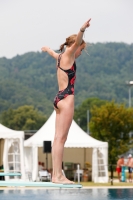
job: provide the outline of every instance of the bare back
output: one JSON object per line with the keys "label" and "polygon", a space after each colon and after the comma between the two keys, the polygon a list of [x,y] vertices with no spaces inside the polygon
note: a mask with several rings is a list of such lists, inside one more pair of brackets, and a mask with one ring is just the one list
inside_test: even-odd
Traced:
{"label": "bare back", "polygon": [[[62,53],[60,61],[60,68],[59,67],[57,70],[57,78],[59,89],[59,91],[64,90],[68,85],[68,77],[66,73],[62,70],[60,69],[61,68],[65,70],[67,70],[71,68],[72,67],[75,60],[74,54],[70,56],[67,51],[67,48],[66,51],[63,53]],[[58,66],[58,62],[57,60],[57,64]]]}
{"label": "bare back", "polygon": [[120,158],[117,162],[117,167],[122,167],[120,166],[124,165],[124,159],[122,159]]}

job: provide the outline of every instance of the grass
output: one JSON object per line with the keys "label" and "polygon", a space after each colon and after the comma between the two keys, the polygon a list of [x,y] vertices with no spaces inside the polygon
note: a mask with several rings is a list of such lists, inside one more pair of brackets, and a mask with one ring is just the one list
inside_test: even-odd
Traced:
{"label": "grass", "polygon": [[[122,187],[126,187],[130,186],[131,187],[132,186],[133,188],[133,182],[131,183],[128,182],[128,172],[126,172],[126,178],[127,182],[118,182],[118,178],[117,172],[114,171],[113,174],[114,179],[113,180],[113,185],[111,185],[111,182],[105,183],[101,183],[87,182],[81,182],[81,184],[85,187],[118,187],[116,186]],[[110,171],[109,173],[109,178],[110,176]],[[116,181],[117,179],[117,182],[114,181]]]}
{"label": "grass", "polygon": [[125,187],[132,186],[133,188],[133,183],[123,182],[113,182],[113,184],[112,186],[110,182],[106,183],[100,183],[86,182],[81,182],[81,184],[85,187],[118,187],[116,186]]}

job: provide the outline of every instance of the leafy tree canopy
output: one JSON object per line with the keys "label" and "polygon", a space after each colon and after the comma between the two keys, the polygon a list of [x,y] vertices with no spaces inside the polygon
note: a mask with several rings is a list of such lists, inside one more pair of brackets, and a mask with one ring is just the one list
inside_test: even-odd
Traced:
{"label": "leafy tree canopy", "polygon": [[17,109],[10,109],[6,111],[5,110],[2,114],[1,121],[2,119],[2,124],[12,129],[17,130],[38,130],[46,121],[46,117],[41,114],[32,106],[25,105],[25,106],[18,107]]}
{"label": "leafy tree canopy", "polygon": [[[96,97],[100,99],[104,99],[110,101],[114,100],[118,103],[125,103],[128,107],[128,87],[125,82],[133,79],[133,44],[115,43],[97,43],[87,45],[86,51],[90,54],[88,55],[84,50],[81,57],[76,60],[77,68],[77,75],[75,87],[75,106],[78,107],[86,98]],[[30,52],[22,55],[18,55],[10,59],[4,57],[0,59],[0,114],[4,111],[10,108],[15,109],[20,106],[27,105],[31,105],[41,112],[49,117],[53,110],[53,100],[58,90],[56,74],[56,61],[52,58],[46,53],[34,52]],[[133,97],[132,99],[132,106],[133,104]]]}
{"label": "leafy tree canopy", "polygon": [[[102,100],[98,98],[89,98],[85,100],[84,100],[81,105],[76,108],[75,111],[74,118],[75,120],[80,126],[84,131],[87,131],[87,114],[90,122],[91,116],[91,108],[92,110],[93,106],[97,106],[99,107],[107,102],[107,100]],[[88,110],[88,114],[87,112]]]}
{"label": "leafy tree canopy", "polygon": [[118,157],[118,155],[120,155],[126,152],[129,148],[129,143],[131,139],[128,134],[133,130],[133,108],[125,108],[124,104],[117,105],[119,104],[115,104],[112,100],[112,102],[108,102],[100,107],[94,106],[91,111],[92,115],[90,123],[91,136],[99,140],[104,141],[109,143],[109,163],[111,163],[115,164]]}

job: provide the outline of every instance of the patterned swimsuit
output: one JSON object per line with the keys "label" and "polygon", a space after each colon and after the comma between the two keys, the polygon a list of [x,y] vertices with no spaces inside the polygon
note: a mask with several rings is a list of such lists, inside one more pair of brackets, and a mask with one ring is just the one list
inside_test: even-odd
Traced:
{"label": "patterned swimsuit", "polygon": [[58,109],[57,105],[59,101],[65,98],[69,95],[74,95],[74,85],[76,77],[76,65],[75,61],[74,63],[70,69],[66,70],[65,70],[60,67],[60,63],[61,57],[62,54],[60,54],[58,58],[58,62],[57,69],[59,68],[67,74],[68,78],[68,85],[65,89],[58,92],[54,99],[54,107]]}

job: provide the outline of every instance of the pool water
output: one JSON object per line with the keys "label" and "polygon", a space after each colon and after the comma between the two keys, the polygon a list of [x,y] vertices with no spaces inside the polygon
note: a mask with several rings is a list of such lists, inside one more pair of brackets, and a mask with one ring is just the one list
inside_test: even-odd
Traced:
{"label": "pool water", "polygon": [[133,200],[133,190],[132,188],[124,189],[105,189],[107,188],[102,189],[98,189],[94,188],[96,189],[36,189],[32,190],[27,189],[5,190],[0,190],[0,200]]}

